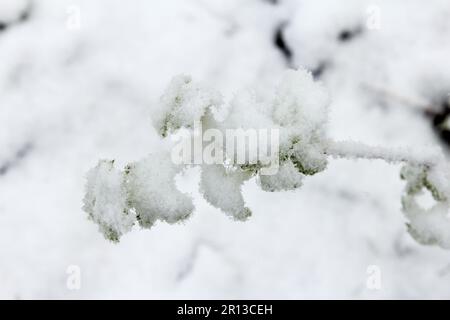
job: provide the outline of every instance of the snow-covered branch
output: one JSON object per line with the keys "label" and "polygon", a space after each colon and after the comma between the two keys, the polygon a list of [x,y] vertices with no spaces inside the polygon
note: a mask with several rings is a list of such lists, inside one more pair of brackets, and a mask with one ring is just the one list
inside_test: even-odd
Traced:
{"label": "snow-covered branch", "polygon": [[387,162],[398,163],[408,163],[414,165],[422,165],[428,167],[433,167],[438,163],[444,161],[443,155],[441,151],[438,147],[401,147],[391,148],[380,146],[370,146],[360,142],[352,141],[336,141],[328,140],[326,143],[326,147],[325,151],[328,155],[339,158],[372,159],[380,159]]}
{"label": "snow-covered branch", "polygon": [[[330,157],[369,159],[379,159],[392,163],[405,163],[400,176],[407,182],[402,202],[410,233],[418,242],[450,248],[450,221],[448,217],[450,193],[450,168],[444,156],[437,147],[420,148],[416,147],[387,148],[383,146],[369,146],[353,141],[334,141],[327,136],[325,127],[329,102],[328,91],[305,70],[288,70],[276,88],[272,99],[263,99],[250,90],[240,91],[226,106],[220,93],[192,80],[189,76],[182,75],[174,78],[161,98],[158,113],[153,116],[153,124],[168,146],[174,143],[169,137],[187,131],[187,138],[172,147],[172,153],[166,151],[155,152],[143,160],[129,164],[122,170],[116,169],[113,161],[102,160],[88,175],[87,191],[84,201],[84,209],[108,239],[116,241],[136,223],[145,228],[151,228],[157,220],[175,224],[189,217],[194,209],[191,197],[178,190],[174,179],[183,169],[197,164],[201,169],[200,191],[208,203],[220,209],[235,220],[246,220],[252,215],[240,190],[245,181],[255,178],[262,190],[270,192],[292,190],[301,187],[303,179],[325,170]],[[420,207],[416,198],[426,190],[431,193],[437,204],[429,210]],[[268,131],[277,133],[268,139],[259,133]],[[182,150],[183,155],[174,158],[174,150]],[[216,114],[222,114],[221,122],[217,119]]]}

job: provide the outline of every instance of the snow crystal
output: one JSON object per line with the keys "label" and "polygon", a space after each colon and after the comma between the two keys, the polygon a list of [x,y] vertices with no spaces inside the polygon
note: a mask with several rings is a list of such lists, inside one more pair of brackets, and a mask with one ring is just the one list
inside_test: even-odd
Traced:
{"label": "snow crystal", "polygon": [[173,78],[164,94],[161,98],[160,109],[153,117],[155,126],[163,137],[176,130],[182,127],[192,128],[195,121],[199,121],[209,107],[219,107],[222,103],[222,98],[219,93],[211,89],[206,88],[195,82],[193,82],[190,76],[180,75]]}
{"label": "snow crystal", "polygon": [[227,107],[228,113],[225,120],[221,123],[223,128],[234,129],[240,128],[244,129],[248,129],[271,128],[276,127],[272,118],[271,110],[271,106],[259,96],[257,94],[253,89],[245,89],[237,92]]}
{"label": "snow crystal", "polygon": [[291,159],[301,173],[311,175],[316,173],[325,169],[327,164],[327,157],[325,153],[325,127],[328,115],[329,96],[325,88],[319,83],[314,81],[312,74],[303,69],[295,70],[290,70],[286,71],[277,89],[273,105],[273,120],[282,127],[281,131],[280,154],[281,159]]}
{"label": "snow crystal", "polygon": [[286,71],[276,91],[273,115],[275,122],[284,127],[292,127],[294,126],[300,130],[315,130],[318,128],[322,128],[327,121],[328,112],[329,96],[325,88],[319,83],[314,81],[311,73],[304,69],[290,70]]}
{"label": "snow crystal", "polygon": [[87,212],[92,220],[99,225],[101,231],[109,240],[118,241],[121,235],[129,231],[137,220],[142,227],[149,228],[158,220],[173,223],[186,219],[190,215],[194,208],[190,197],[176,189],[174,177],[182,168],[174,165],[170,160],[168,153],[162,152],[157,154],[153,154],[142,160],[134,163],[128,164],[123,172],[114,168],[114,161],[103,160],[94,168],[87,173],[87,183],[83,209]]}
{"label": "snow crystal", "polygon": [[245,207],[244,200],[241,191],[241,187],[244,181],[250,178],[249,174],[240,170],[228,170],[222,165],[207,165],[202,167],[200,189],[205,199],[212,205],[220,209],[237,220],[246,220],[251,214],[250,208]]}
{"label": "snow crystal", "polygon": [[280,165],[277,173],[274,175],[260,175],[258,183],[264,191],[271,191],[269,192],[279,191],[292,190],[298,188],[302,185],[302,180],[304,176],[298,169],[291,160],[289,160]]}
{"label": "snow crystal", "polygon": [[[406,180],[405,194],[402,199],[403,210],[409,221],[408,226],[408,230],[412,237],[422,244],[436,244],[444,248],[450,248],[450,207],[448,193],[450,186],[448,177],[449,173],[449,167],[447,163],[442,163],[430,168],[425,166],[420,166],[408,164],[403,167],[401,173],[402,179]],[[435,204],[429,209],[423,208],[418,204],[417,197],[423,194],[425,190],[429,191],[435,200]]]}
{"label": "snow crystal", "polygon": [[125,169],[126,183],[129,194],[129,203],[136,211],[137,219],[142,227],[150,228],[158,219],[169,223],[175,223],[186,219],[192,212],[194,208],[191,198],[177,189],[174,178],[181,171],[182,167],[174,165],[171,161],[169,153],[164,152],[152,154],[140,161],[129,164]]}
{"label": "snow crystal", "polygon": [[[237,93],[231,101],[228,110],[228,116],[222,124],[222,129],[275,129],[280,131],[280,161],[292,160],[300,172],[304,174],[313,174],[325,169],[327,162],[324,145],[325,138],[325,127],[327,120],[329,97],[325,88],[320,83],[315,82],[311,74],[304,69],[286,71],[275,91],[273,99],[264,99],[260,97],[252,90],[244,90]],[[227,155],[234,151],[227,150]]]}
{"label": "snow crystal", "polygon": [[360,142],[350,141],[326,141],[326,153],[331,156],[338,157],[360,159],[381,159],[390,163],[407,162],[416,165],[429,165],[431,166],[439,162],[443,161],[443,156],[439,147],[404,147],[388,148],[381,146],[369,146]]}
{"label": "snow crystal", "polygon": [[408,230],[412,237],[421,244],[432,245],[438,245],[443,248],[450,249],[450,228],[449,205],[444,202],[438,202],[431,208],[426,210],[420,207],[414,199],[407,198],[409,199],[403,201],[403,205],[405,214],[409,221],[408,226]]}
{"label": "snow crystal", "polygon": [[84,200],[84,205],[83,209],[87,212],[92,220],[99,225],[100,230],[106,238],[114,241],[118,241],[121,235],[131,230],[132,227],[136,220],[135,216],[130,210],[127,204],[127,192],[124,183],[122,172],[114,168],[114,161],[101,160],[96,167],[90,170],[87,175],[86,194]]}
{"label": "snow crystal", "polygon": [[450,201],[450,163],[445,159],[439,156],[440,161],[437,162],[435,166],[431,167],[428,173],[427,177],[430,184],[436,189],[434,197],[439,200],[447,199],[447,201]]}

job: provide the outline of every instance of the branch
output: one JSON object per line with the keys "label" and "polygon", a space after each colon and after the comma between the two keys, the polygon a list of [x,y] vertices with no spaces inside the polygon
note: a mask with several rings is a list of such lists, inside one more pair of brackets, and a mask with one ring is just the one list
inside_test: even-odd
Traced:
{"label": "branch", "polygon": [[379,159],[387,161],[385,162],[397,163],[406,162],[415,165],[423,165],[430,168],[435,166],[443,159],[443,155],[441,151],[438,147],[426,147],[418,148],[406,147],[390,148],[378,146],[369,146],[359,142],[349,141],[338,141],[328,140],[326,144],[325,153],[328,155],[338,158],[372,159]]}

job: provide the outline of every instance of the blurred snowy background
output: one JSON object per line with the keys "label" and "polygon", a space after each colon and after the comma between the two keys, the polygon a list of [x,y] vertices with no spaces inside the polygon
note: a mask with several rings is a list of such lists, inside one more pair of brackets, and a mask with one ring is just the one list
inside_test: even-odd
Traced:
{"label": "blurred snowy background", "polygon": [[[378,162],[331,160],[328,170],[306,180],[302,188],[294,192],[264,193],[251,181],[245,184],[244,197],[255,215],[245,223],[234,222],[204,201],[198,194],[199,171],[192,169],[179,179],[179,188],[192,194],[197,210],[185,225],[158,224],[151,230],[130,232],[116,245],[106,241],[81,209],[86,172],[101,158],[116,159],[119,165],[139,159],[162,144],[151,124],[152,110],[171,77],[183,72],[222,91],[228,99],[241,87],[254,86],[263,91],[272,87],[287,67],[306,66],[327,86],[333,99],[328,130],[334,139],[348,138],[387,146],[440,144],[445,151],[449,149],[448,113],[450,108],[443,103],[450,92],[450,6],[447,0],[326,1],[280,0],[168,0],[164,1],[74,0],[0,0],[0,297],[9,299],[46,298],[381,298],[450,298],[450,251],[418,245],[407,234],[400,201],[403,184],[399,177],[399,167]],[[373,265],[381,272],[381,288],[377,290],[366,285]],[[81,286],[77,291],[66,284],[74,265],[81,271]]]}

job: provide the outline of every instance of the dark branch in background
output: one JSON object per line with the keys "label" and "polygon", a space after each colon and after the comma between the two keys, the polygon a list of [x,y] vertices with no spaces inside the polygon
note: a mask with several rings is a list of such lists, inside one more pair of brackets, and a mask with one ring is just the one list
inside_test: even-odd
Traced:
{"label": "dark branch in background", "polygon": [[15,20],[8,22],[4,21],[0,21],[0,32],[4,32],[5,31],[9,28],[15,25],[23,23],[29,20],[31,16],[33,9],[33,5],[31,1],[29,1],[25,7],[21,11]]}
{"label": "dark branch in background", "polygon": [[311,70],[313,71],[311,71],[314,78],[317,79],[321,77],[326,69],[328,69],[329,63],[325,61],[321,61],[316,67]]}
{"label": "dark branch in background", "polygon": [[286,42],[284,36],[284,30],[287,25],[286,23],[281,23],[275,30],[275,32],[273,38],[273,42],[275,46],[282,54],[288,66],[291,67],[292,65],[293,52],[289,46]]}
{"label": "dark branch in background", "polygon": [[17,21],[17,22],[22,23],[28,21],[30,18],[33,10],[33,6],[31,0],[21,13]]}
{"label": "dark branch in background", "polygon": [[379,99],[381,99],[381,103],[387,104],[391,101],[395,101],[404,107],[409,106],[408,111],[419,113],[424,116],[430,121],[433,130],[439,139],[450,149],[450,128],[449,124],[450,116],[450,96],[446,96],[438,95],[441,97],[437,101],[433,99],[426,101],[419,101],[410,97],[406,97],[386,89],[369,84],[363,84],[363,88],[367,89],[373,93]]}
{"label": "dark branch in background", "polygon": [[23,159],[29,154],[33,147],[33,145],[32,144],[28,142],[21,147],[14,153],[12,157],[4,162],[4,163],[0,164],[0,176],[6,175],[10,170],[18,165],[22,159]]}
{"label": "dark branch in background", "polygon": [[350,29],[344,29],[340,31],[337,37],[337,40],[340,42],[344,43],[349,42],[352,40],[354,40],[354,38],[362,34],[363,30],[364,29],[360,26],[357,26],[357,27]]}
{"label": "dark branch in background", "polygon": [[[274,32],[272,41],[275,47],[280,51],[284,58],[287,66],[290,68],[294,68],[293,61],[293,52],[291,48],[286,41],[284,35],[284,31],[288,23],[286,22],[282,22],[276,27]],[[269,3],[273,5],[279,5],[281,1],[277,0],[262,0]]]}
{"label": "dark branch in background", "polygon": [[431,120],[432,125],[435,132],[442,142],[443,142],[450,147],[450,129],[449,125],[450,115],[450,98],[445,98],[441,103],[439,110],[433,110],[429,108],[424,110],[424,113],[427,118]]}
{"label": "dark branch in background", "polygon": [[187,278],[193,271],[198,258],[199,252],[202,247],[208,248],[220,254],[222,250],[220,247],[209,241],[202,239],[198,239],[193,245],[193,247],[186,260],[182,265],[181,269],[176,276],[176,282],[180,282]]}
{"label": "dark branch in background", "polygon": [[[347,43],[353,40],[357,37],[361,35],[363,32],[363,28],[360,26],[356,26],[358,27],[352,28],[344,29],[339,32],[336,39],[341,43]],[[321,77],[324,73],[331,65],[330,61],[324,60],[320,62],[316,65],[317,66],[311,68],[313,76],[317,79]]]}

